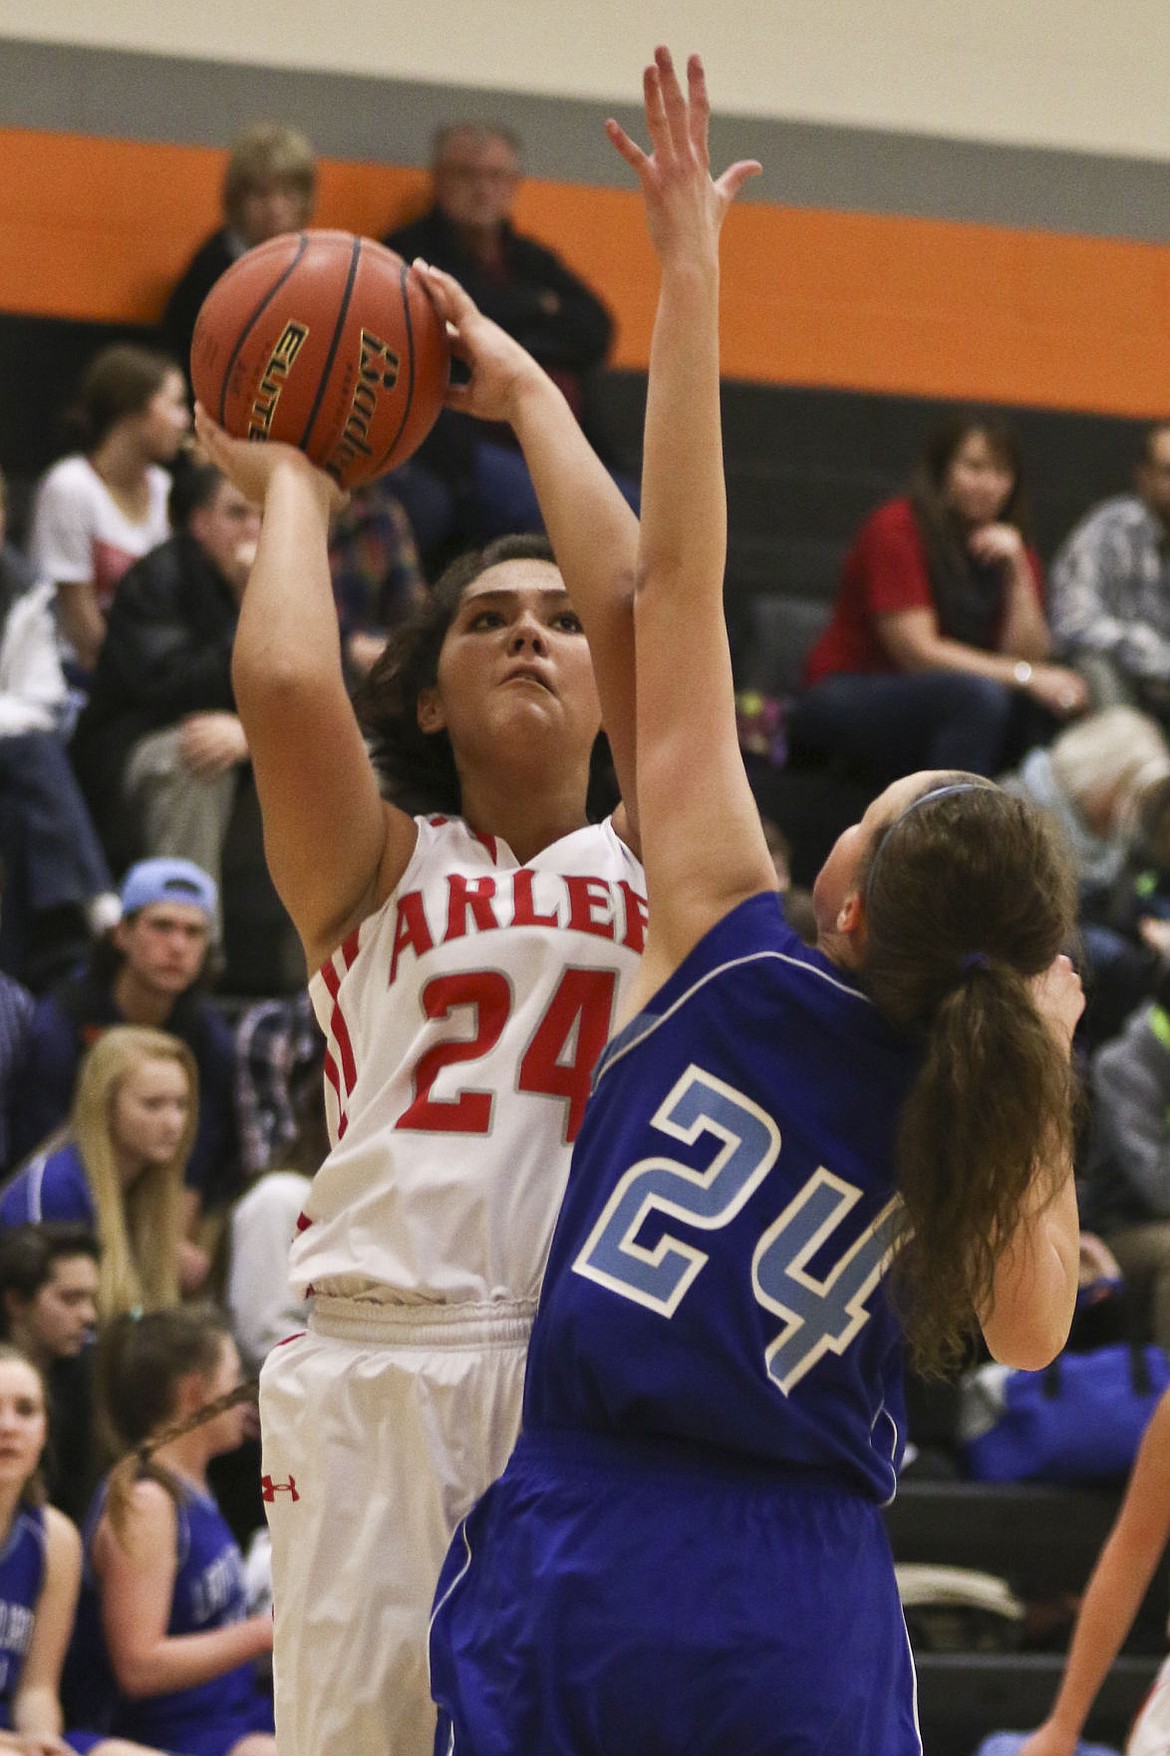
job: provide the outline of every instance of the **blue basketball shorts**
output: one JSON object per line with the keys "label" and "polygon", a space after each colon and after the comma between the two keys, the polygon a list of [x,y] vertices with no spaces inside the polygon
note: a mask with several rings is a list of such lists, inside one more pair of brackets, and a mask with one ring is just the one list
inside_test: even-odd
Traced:
{"label": "blue basketball shorts", "polygon": [[715,1756],[920,1756],[913,1666],[880,1508],[848,1488],[812,1475],[711,1460],[662,1444],[617,1441],[581,1433],[523,1435],[506,1470],[456,1532],[439,1582],[431,1626],[431,1680],[439,1715],[436,1756]]}

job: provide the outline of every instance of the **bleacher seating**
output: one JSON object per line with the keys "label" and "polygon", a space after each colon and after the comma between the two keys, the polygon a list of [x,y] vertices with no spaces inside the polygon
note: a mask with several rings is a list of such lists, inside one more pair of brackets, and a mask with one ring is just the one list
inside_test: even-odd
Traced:
{"label": "bleacher seating", "polygon": [[[729,525],[726,605],[739,686],[782,698],[795,688],[805,654],[827,619],[845,554],[861,521],[879,502],[903,490],[925,439],[946,409],[928,399],[727,382],[722,393]],[[1045,562],[1089,505],[1128,486],[1144,422],[1078,413],[1020,408],[1007,411],[1018,432],[1034,509],[1037,545]],[[757,762],[751,776],[762,809],[782,827],[790,843],[793,882],[809,886],[840,830],[855,820],[874,790],[853,776],[819,766],[795,765],[781,771]],[[597,387],[594,399],[619,467],[637,473],[646,383],[642,373],[612,373]]]}
{"label": "bleacher seating", "polygon": [[[896,1560],[966,1567],[1005,1578],[1025,1604],[1047,1604],[1083,1589],[1118,1509],[1117,1491],[1077,1491],[1039,1486],[906,1479],[885,1516]],[[981,1739],[993,1730],[1028,1730],[1041,1722],[1051,1707],[1063,1670],[1064,1644],[1054,1651],[916,1653],[919,1712],[926,1756],[970,1756]],[[1098,1695],[1085,1736],[1121,1748],[1128,1725],[1154,1678],[1164,1649],[1168,1602],[1167,1575],[1159,1570],[1124,1650]]]}

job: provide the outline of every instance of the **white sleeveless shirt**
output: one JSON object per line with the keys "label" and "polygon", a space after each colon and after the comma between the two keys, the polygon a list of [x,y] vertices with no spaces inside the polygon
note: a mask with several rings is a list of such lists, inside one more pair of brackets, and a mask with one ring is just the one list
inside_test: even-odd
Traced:
{"label": "white sleeveless shirt", "polygon": [[595,1061],[607,1038],[645,942],[645,873],[608,821],[564,836],[522,868],[504,842],[475,834],[459,819],[419,817],[417,846],[397,889],[339,948],[309,983],[313,1005],[326,1037],[326,1101],[331,1151],[314,1180],[290,1257],[293,1289],[410,1303],[531,1299],[537,1294]]}

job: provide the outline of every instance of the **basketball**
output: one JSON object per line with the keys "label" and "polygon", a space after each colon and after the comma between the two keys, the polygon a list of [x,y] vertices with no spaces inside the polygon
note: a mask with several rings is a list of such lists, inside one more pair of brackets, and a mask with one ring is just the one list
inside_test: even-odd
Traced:
{"label": "basketball", "polygon": [[397,255],[372,240],[341,231],[311,230],[280,235],[248,251],[219,278],[202,304],[193,336],[190,365],[194,393],[213,418],[232,436],[292,443],[349,490],[403,463],[425,438],[439,414],[448,382],[450,354],[444,325],[417,274]]}

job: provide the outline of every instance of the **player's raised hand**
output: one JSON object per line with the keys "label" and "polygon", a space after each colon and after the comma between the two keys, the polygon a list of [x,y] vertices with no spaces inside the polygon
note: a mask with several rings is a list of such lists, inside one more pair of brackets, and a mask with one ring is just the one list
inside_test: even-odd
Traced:
{"label": "player's raised hand", "polygon": [[312,485],[326,513],[340,511],[349,497],[330,476],[318,468],[296,447],[277,441],[257,441],[232,437],[197,402],[195,412],[195,429],[200,448],[211,463],[222,472],[249,501],[262,507],[265,503],[274,478],[285,471],[294,470]]}
{"label": "player's raised hand", "polygon": [[1017,1756],[1075,1756],[1078,1740],[1077,1733],[1047,1721],[1018,1747]]}
{"label": "player's raised hand", "polygon": [[711,178],[708,144],[710,110],[703,67],[699,55],[688,57],[686,92],[681,86],[668,50],[660,45],[643,78],[646,123],[652,149],[647,155],[612,118],[606,124],[607,135],[617,150],[638,175],[644,197],[651,240],[663,263],[714,251],[725,214],[745,182],[762,170],[757,161],[736,161],[717,179]]}
{"label": "player's raised hand", "polygon": [[546,375],[519,343],[482,313],[455,277],[419,259],[412,266],[422,279],[431,298],[445,322],[452,355],[466,365],[471,375],[468,382],[449,385],[445,398],[446,406],[485,420],[510,422],[514,417],[517,399],[526,384],[545,381]]}
{"label": "player's raised hand", "polygon": [[1067,955],[1059,954],[1047,969],[1031,979],[1028,985],[1037,1011],[1062,1048],[1070,1051],[1074,1031],[1086,1004],[1080,977]]}

